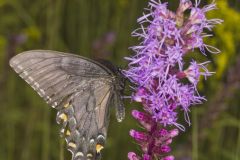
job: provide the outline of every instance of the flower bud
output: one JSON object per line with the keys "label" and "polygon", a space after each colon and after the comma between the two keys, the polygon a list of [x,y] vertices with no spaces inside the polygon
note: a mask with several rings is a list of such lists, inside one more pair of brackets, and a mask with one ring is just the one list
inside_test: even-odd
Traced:
{"label": "flower bud", "polygon": [[165,153],[167,153],[171,151],[171,148],[169,146],[165,145],[166,146],[162,146],[158,147],[159,146],[154,147],[153,152],[159,155],[161,155]]}
{"label": "flower bud", "polygon": [[178,135],[179,134],[179,130],[178,129],[174,129],[170,131],[170,135],[172,138]]}
{"label": "flower bud", "polygon": [[140,142],[144,142],[148,141],[148,135],[147,137],[146,133],[133,130],[130,130],[130,134],[136,141]]}
{"label": "flower bud", "polygon": [[128,159],[131,160],[140,160],[140,157],[138,156],[133,152],[129,152],[128,155]]}
{"label": "flower bud", "polygon": [[151,118],[148,114],[135,110],[132,111],[132,116],[139,121],[140,124],[149,131],[150,131],[153,125],[153,122]]}
{"label": "flower bud", "polygon": [[160,160],[174,160],[175,159],[174,156],[167,156],[162,159]]}
{"label": "flower bud", "polygon": [[167,146],[162,146],[161,149],[162,154],[163,153],[167,153],[171,151],[171,148],[170,147],[166,145]]}
{"label": "flower bud", "polygon": [[151,159],[150,155],[146,154],[143,155],[143,160],[151,160]]}

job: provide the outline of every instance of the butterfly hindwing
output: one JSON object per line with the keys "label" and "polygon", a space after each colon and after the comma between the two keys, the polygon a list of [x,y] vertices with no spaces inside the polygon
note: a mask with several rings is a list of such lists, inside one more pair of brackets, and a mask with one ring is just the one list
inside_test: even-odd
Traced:
{"label": "butterfly hindwing", "polygon": [[73,153],[73,159],[78,160],[97,159],[100,155],[100,150],[103,148],[107,134],[107,130],[109,119],[109,105],[111,102],[113,95],[113,75],[110,70],[109,70],[97,62],[75,55],[52,51],[36,50],[22,53],[12,58],[10,62],[11,67],[50,105],[58,110],[57,117],[57,122],[62,124],[61,132],[66,138],[69,150]]}
{"label": "butterfly hindwing", "polygon": [[[112,94],[110,91],[111,90],[110,86],[107,86],[103,83],[95,81],[92,85],[87,87],[86,91],[76,92],[76,94],[69,98],[69,99],[64,106],[64,109],[60,110],[57,117],[57,122],[63,124],[62,132],[66,134],[66,140],[69,145],[69,149],[73,154],[75,159],[93,158],[100,157],[100,151],[104,145],[107,133],[107,129],[109,120],[109,108],[107,107],[110,102]],[[75,115],[71,114],[75,112]],[[67,120],[68,124],[65,124]],[[68,125],[68,127],[65,126]]]}

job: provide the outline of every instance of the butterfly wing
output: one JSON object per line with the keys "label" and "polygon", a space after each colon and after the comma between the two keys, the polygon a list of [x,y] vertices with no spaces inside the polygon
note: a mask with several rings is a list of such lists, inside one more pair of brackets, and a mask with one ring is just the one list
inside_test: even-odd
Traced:
{"label": "butterfly wing", "polygon": [[58,110],[57,117],[57,123],[62,124],[61,134],[65,136],[68,145],[68,149],[72,152],[74,160],[97,159],[100,157],[100,150],[103,148],[107,134],[107,130],[109,119],[109,103],[111,102],[113,95],[113,75],[110,70],[98,63],[89,59],[75,55],[52,51],[38,50],[28,51],[17,55],[10,60],[10,66],[50,105]]}

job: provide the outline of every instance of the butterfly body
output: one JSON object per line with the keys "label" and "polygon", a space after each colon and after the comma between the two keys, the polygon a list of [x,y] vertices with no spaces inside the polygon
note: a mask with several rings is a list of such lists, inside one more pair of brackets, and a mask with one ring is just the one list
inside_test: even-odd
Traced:
{"label": "butterfly body", "polygon": [[10,65],[48,104],[58,110],[56,119],[57,123],[62,125],[61,135],[65,137],[68,146],[68,150],[72,152],[73,160],[90,160],[101,159],[100,151],[104,146],[106,139],[109,120],[109,106],[112,105],[116,108],[116,116],[118,121],[122,121],[125,115],[122,97],[124,86],[124,79],[119,70],[108,61],[94,61],[90,59],[72,54],[45,50],[32,50],[17,55],[10,60]]}

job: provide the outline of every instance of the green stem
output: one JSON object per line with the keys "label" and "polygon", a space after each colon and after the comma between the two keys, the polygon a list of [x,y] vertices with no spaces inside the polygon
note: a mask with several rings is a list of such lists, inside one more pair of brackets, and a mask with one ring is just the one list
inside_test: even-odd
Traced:
{"label": "green stem", "polygon": [[198,122],[197,111],[196,109],[194,110],[193,111],[192,115],[193,119],[193,123],[192,138],[192,148],[193,146],[192,153],[192,160],[198,160]]}
{"label": "green stem", "polygon": [[238,132],[238,137],[237,141],[236,154],[236,160],[239,160],[240,156],[240,123],[239,121]]}

